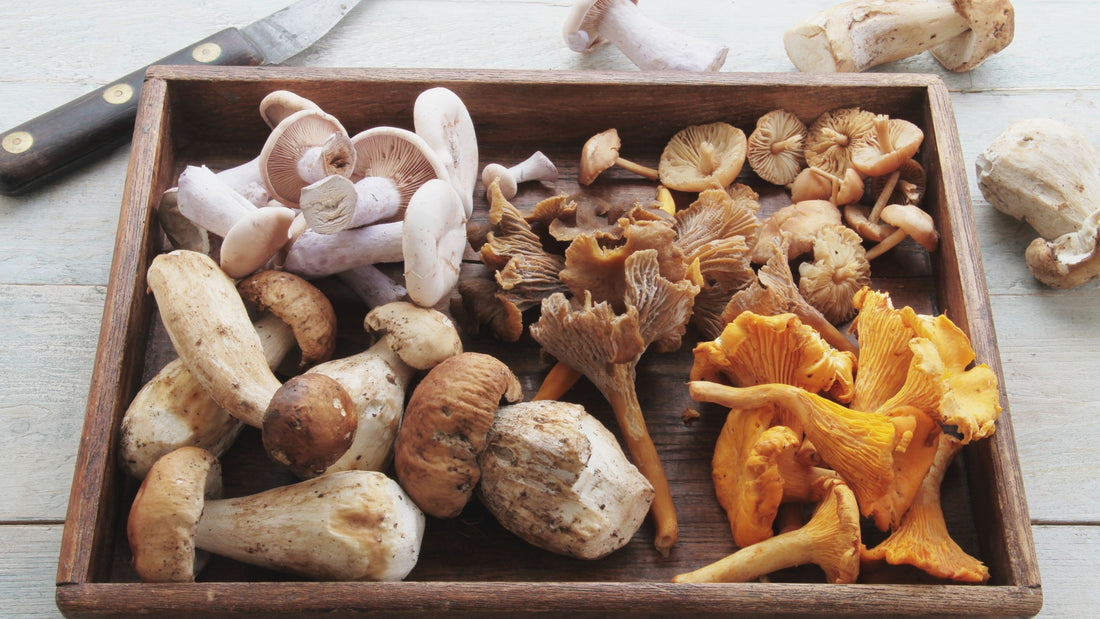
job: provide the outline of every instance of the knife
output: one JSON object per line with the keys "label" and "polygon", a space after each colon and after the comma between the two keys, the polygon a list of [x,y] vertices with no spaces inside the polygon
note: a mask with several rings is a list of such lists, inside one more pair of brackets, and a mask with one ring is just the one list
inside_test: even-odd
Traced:
{"label": "knife", "polygon": [[[11,195],[23,193],[125,143],[132,137],[138,105],[138,98],[147,67],[143,67],[118,80],[0,134],[0,193]],[[361,0],[299,0],[289,6],[242,28],[227,28],[151,64],[197,65],[245,65],[278,64],[305,50],[335,26]]]}

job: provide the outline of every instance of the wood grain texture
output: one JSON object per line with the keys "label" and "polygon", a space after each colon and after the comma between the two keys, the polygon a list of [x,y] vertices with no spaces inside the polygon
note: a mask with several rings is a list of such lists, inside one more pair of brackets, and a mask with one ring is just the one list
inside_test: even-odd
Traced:
{"label": "wood grain texture", "polygon": [[[928,54],[876,68],[875,73],[913,71],[941,76],[949,89],[958,127],[1030,513],[1036,522],[1087,524],[1033,527],[1046,598],[1041,616],[1088,616],[1096,606],[1095,585],[1082,576],[1100,572],[1095,533],[1100,521],[1092,446],[1100,441],[1094,380],[1100,369],[1096,325],[1097,284],[1058,293],[1034,282],[1021,259],[1031,230],[990,209],[976,189],[973,158],[1014,119],[1048,115],[1070,121],[1100,146],[1100,78],[1092,51],[1099,16],[1090,0],[1016,0],[1017,28],[1013,45],[968,74],[946,74]],[[0,458],[8,480],[33,479],[35,483],[0,482],[0,509],[21,524],[0,524],[0,561],[15,556],[20,576],[0,578],[4,600],[17,600],[19,615],[56,616],[52,595],[60,533],[55,523],[66,504],[103,301],[126,173],[128,149],[123,148],[60,184],[20,198],[0,197],[0,220],[6,235],[0,246],[0,307],[9,318],[0,329]],[[107,0],[94,3],[46,0],[34,3],[0,3],[0,51],[0,132],[221,28],[239,26],[282,7],[287,0],[257,0],[251,3]],[[571,53],[560,42],[560,26],[568,0],[365,0],[328,38],[287,64],[294,66],[515,68],[545,70],[635,70],[619,51],[606,47],[585,55]],[[778,11],[762,0],[675,2],[671,0],[645,0],[643,9],[677,29],[727,43],[732,50],[723,71],[792,71],[778,37],[794,21],[833,4],[835,0],[790,0]],[[39,298],[56,308],[45,322],[13,308],[28,298]],[[60,333],[71,350],[42,348],[48,333],[33,334],[42,324]]]}

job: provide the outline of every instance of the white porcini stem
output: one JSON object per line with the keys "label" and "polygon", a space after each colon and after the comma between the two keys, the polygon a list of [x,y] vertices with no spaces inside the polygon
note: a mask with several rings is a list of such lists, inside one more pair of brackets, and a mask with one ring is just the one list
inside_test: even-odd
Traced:
{"label": "white porcini stem", "polygon": [[[724,64],[728,51],[727,47],[683,34],[672,29],[647,15],[631,0],[613,0],[607,9],[598,27],[600,38],[609,41],[642,70],[716,71]],[[582,51],[587,47],[588,37],[580,30],[581,36],[576,41],[568,40],[570,48],[576,51]]]}
{"label": "white porcini stem", "polygon": [[331,175],[302,189],[300,201],[300,209],[310,228],[318,233],[329,234],[370,224],[397,215],[401,206],[401,197],[396,185],[391,179],[382,177],[366,177],[353,183],[350,179],[339,175]]}
{"label": "white porcini stem", "polygon": [[256,211],[257,207],[227,185],[205,166],[188,166],[180,175],[178,181],[177,202],[180,212],[196,225],[220,237],[224,237],[236,222]]}
{"label": "white porcini stem", "polygon": [[372,264],[366,264],[342,272],[337,275],[369,308],[377,307],[406,298],[408,293],[405,288]]}
{"label": "white porcini stem", "polygon": [[196,528],[195,547],[222,556],[275,570],[294,573],[320,580],[343,581],[397,581],[403,579],[416,564],[425,526],[425,517],[396,482],[375,471],[345,471],[239,498],[206,501]]}
{"label": "white porcini stem", "polygon": [[788,57],[799,70],[805,72],[858,72],[884,63],[907,58],[942,44],[968,31],[971,25],[954,7],[952,2],[944,0],[855,0],[833,6],[794,26],[784,33],[783,41]]}
{"label": "white porcini stem", "polygon": [[322,234],[309,230],[302,233],[293,243],[287,253],[284,268],[288,271],[306,278],[316,278],[343,272],[360,265],[402,261],[402,238],[406,223],[399,221],[371,225],[342,231],[332,234]]}
{"label": "white porcini stem", "polygon": [[499,179],[501,192],[505,199],[512,199],[518,191],[518,184],[530,181],[543,181],[551,183],[556,183],[558,179],[558,170],[551,160],[539,150],[523,161],[507,168],[499,164],[491,163],[486,166],[482,173],[482,181],[487,190],[494,180]]}
{"label": "white porcini stem", "polygon": [[260,158],[256,157],[246,163],[220,171],[217,175],[224,183],[243,196],[251,203],[257,206],[267,205],[271,198],[266,189],[260,169]]}

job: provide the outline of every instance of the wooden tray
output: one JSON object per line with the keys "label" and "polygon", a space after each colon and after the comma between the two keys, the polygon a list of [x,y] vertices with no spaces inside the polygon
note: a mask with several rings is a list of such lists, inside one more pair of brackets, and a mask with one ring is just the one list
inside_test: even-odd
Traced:
{"label": "wooden tray", "polygon": [[[916,122],[927,135],[918,156],[930,175],[925,207],[935,218],[943,242],[931,256],[911,242],[875,262],[873,286],[923,313],[945,313],[971,337],[977,357],[1001,373],[963,161],[947,90],[938,77],[917,75],[687,74],[253,68],[248,69],[153,67],[143,88],[96,361],[63,539],[56,590],[58,605],[66,615],[135,615],[404,614],[449,612],[481,616],[534,610],[547,615],[618,614],[677,616],[716,614],[934,614],[1033,615],[1041,607],[1042,595],[1007,401],[995,435],[967,447],[944,481],[943,498],[951,535],[991,568],[989,584],[970,586],[933,581],[914,571],[897,568],[865,575],[859,585],[827,585],[817,567],[785,570],[766,583],[698,585],[670,583],[671,576],[710,562],[735,550],[725,517],[712,493],[709,460],[724,411],[691,402],[684,384],[691,361],[692,332],[678,353],[647,353],[638,368],[638,393],[673,487],[681,528],[681,540],[668,560],[652,550],[652,527],[647,522],[625,549],[594,563],[557,556],[527,545],[502,529],[475,500],[457,520],[430,520],[419,564],[404,583],[309,583],[215,557],[195,584],[143,584],[130,569],[124,522],[137,484],[118,471],[115,446],[122,413],[142,383],[173,356],[145,283],[146,267],[163,245],[153,217],[159,197],[187,164],[206,164],[215,169],[248,160],[258,152],[267,130],[256,112],[258,101],[272,89],[289,89],[316,101],[354,133],[377,124],[411,128],[412,103],[423,89],[443,84],[463,98],[477,126],[481,161],[513,163],[540,149],[559,165],[563,178],[557,187],[526,186],[512,202],[523,209],[557,192],[576,192],[577,158],[585,138],[613,126],[624,138],[623,155],[652,166],[669,136],[687,125],[724,119],[750,133],[758,116],[781,106],[807,121],[832,108],[854,105]],[[227,497],[294,481],[266,464],[256,433],[246,433],[224,459]],[[530,397],[549,366],[529,337],[507,347],[485,335],[467,337],[466,348],[497,354],[514,368]],[[338,304],[344,336],[338,354],[356,352],[364,341],[359,325],[365,309],[334,283],[321,283]],[[612,199],[652,198],[653,184],[614,172],[588,190]],[[615,424],[602,398],[582,380],[569,395],[612,428]],[[746,165],[741,180],[760,190],[764,213],[785,205],[783,192],[758,181]],[[485,217],[484,190],[478,185],[475,219]],[[680,416],[690,406],[703,416],[689,425]]]}

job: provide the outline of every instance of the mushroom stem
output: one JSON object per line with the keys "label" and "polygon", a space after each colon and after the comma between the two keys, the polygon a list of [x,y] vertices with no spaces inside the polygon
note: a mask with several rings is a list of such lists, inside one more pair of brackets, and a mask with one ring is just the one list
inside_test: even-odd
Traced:
{"label": "mushroom stem", "polygon": [[257,157],[243,164],[217,172],[217,177],[228,186],[243,196],[251,203],[257,206],[266,206],[271,199],[264,184],[260,166],[260,157]]}
{"label": "mushroom stem", "polygon": [[634,173],[638,174],[650,180],[657,180],[658,176],[658,170],[618,157],[614,164]]}
{"label": "mushroom stem", "polygon": [[308,229],[291,245],[286,257],[285,269],[307,278],[316,278],[343,272],[362,265],[402,261],[402,237],[405,225],[402,221],[377,224],[345,230],[332,234],[322,234]]}
{"label": "mushroom stem", "polygon": [[855,0],[830,7],[789,29],[783,36],[784,46],[793,64],[802,72],[858,72],[888,62],[904,59],[940,45],[970,31],[969,21],[955,9],[953,1],[937,0],[930,2],[923,0]]}
{"label": "mushroom stem", "polygon": [[311,229],[321,234],[332,234],[342,230],[364,226],[396,215],[401,208],[402,200],[396,185],[391,179],[383,177],[366,177],[354,183],[342,175],[331,175],[301,189],[300,209]]}
{"label": "mushroom stem", "polygon": [[251,564],[323,580],[347,581],[354,580],[394,581],[403,579],[416,563],[424,530],[424,517],[396,482],[377,472],[346,471],[243,497],[206,501],[195,531],[195,547]]}
{"label": "mushroom stem", "polygon": [[888,236],[874,246],[867,250],[866,257],[868,261],[875,259],[896,246],[906,239],[910,235],[904,229],[898,228]]}
{"label": "mushroom stem", "polygon": [[882,209],[887,205],[889,199],[893,192],[900,177],[900,170],[895,170],[888,175],[881,191],[876,200],[867,219],[873,224],[878,223],[880,218]]}
{"label": "mushroom stem", "polygon": [[340,173],[351,167],[355,156],[355,150],[348,135],[337,132],[329,136],[320,146],[316,146],[306,149],[297,162],[297,170],[299,175],[306,184],[311,184],[321,180],[327,176]]}
{"label": "mushroom stem", "polygon": [[220,237],[224,237],[236,222],[254,212],[258,208],[221,180],[206,166],[187,166],[178,179],[177,203],[180,212],[196,225]]}
{"label": "mushroom stem", "polygon": [[558,361],[551,369],[543,380],[537,392],[531,400],[558,400],[584,375],[563,362]]}
{"label": "mushroom stem", "polygon": [[612,384],[600,388],[611,405],[633,463],[652,485],[655,492],[651,508],[656,529],[655,546],[662,556],[668,556],[672,547],[678,540],[678,522],[669,484],[657,451],[647,428],[634,385],[633,365],[628,364],[615,364],[610,377]]}
{"label": "mushroom stem", "polygon": [[[600,37],[610,42],[642,70],[716,71],[724,64],[728,51],[726,47],[677,32],[645,14],[631,0],[615,0],[608,2],[598,28]],[[566,39],[570,47],[575,51],[584,51],[589,45],[588,36],[582,31]]]}
{"label": "mushroom stem", "polygon": [[373,264],[366,264],[338,273],[338,278],[342,281],[370,308],[378,307],[404,298],[408,295],[405,287],[399,284]]}

